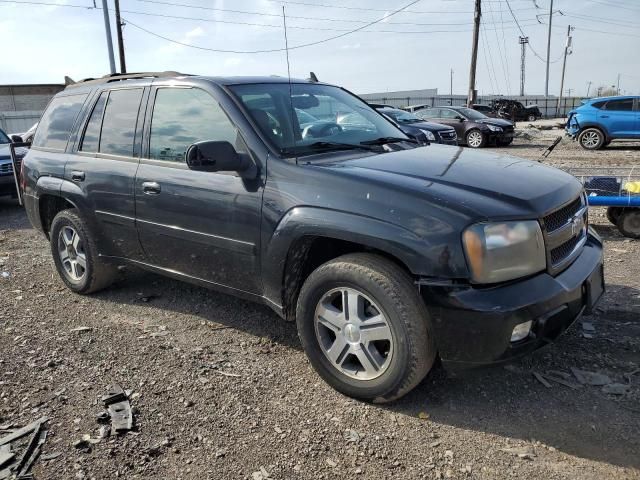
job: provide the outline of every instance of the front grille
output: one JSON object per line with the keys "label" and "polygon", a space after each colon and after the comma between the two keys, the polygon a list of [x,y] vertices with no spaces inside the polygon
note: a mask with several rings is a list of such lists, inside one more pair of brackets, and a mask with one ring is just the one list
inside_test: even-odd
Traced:
{"label": "front grille", "polygon": [[552,249],[550,252],[551,261],[552,265],[557,265],[560,263],[571,254],[581,239],[581,235],[579,235],[571,238],[557,247]]}
{"label": "front grille", "polygon": [[542,223],[547,253],[548,270],[553,274],[558,273],[567,266],[579,255],[582,246],[586,242],[588,217],[586,199],[582,195],[566,205],[545,216]]}
{"label": "front grille", "polygon": [[442,139],[450,140],[456,138],[456,132],[454,131],[443,131],[439,132],[439,134]]}
{"label": "front grille", "polygon": [[7,162],[7,163],[0,164],[0,175],[7,175],[13,173],[12,165],[11,162]]}
{"label": "front grille", "polygon": [[579,197],[566,206],[544,217],[544,222],[546,230],[549,233],[556,231],[561,227],[567,224],[580,209],[582,206],[582,201],[581,197]]}

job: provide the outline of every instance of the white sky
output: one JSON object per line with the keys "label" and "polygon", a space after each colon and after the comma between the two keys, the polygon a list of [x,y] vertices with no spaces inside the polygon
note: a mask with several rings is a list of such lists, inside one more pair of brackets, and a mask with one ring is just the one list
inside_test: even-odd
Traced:
{"label": "white sky", "polygon": [[[458,94],[466,94],[472,36],[473,0],[422,0],[408,10],[364,30],[320,45],[290,51],[291,76],[304,78],[313,70],[321,80],[341,85],[357,93],[380,92],[405,89],[438,88],[441,94],[449,93],[450,68],[454,70],[453,91]],[[0,44],[4,46],[3,65],[0,71],[0,84],[27,83],[61,83],[65,75],[78,79],[103,75],[109,71],[102,10],[93,9],[93,0],[33,0],[47,3],[86,5],[87,9],[42,5],[18,5],[0,0]],[[592,94],[597,86],[614,86],[620,73],[620,88],[625,93],[640,95],[640,0],[555,0],[554,9],[564,12],[553,17],[551,60],[559,60],[562,54],[568,24],[575,25],[572,54],[568,58],[565,88],[571,88],[573,94],[586,95],[589,80]],[[284,44],[281,13],[282,3],[274,0],[175,0],[178,4],[260,13],[254,15],[154,3],[140,0],[120,0],[124,18],[148,30],[181,42],[215,49],[242,50],[282,48]],[[209,75],[287,75],[285,52],[254,54],[216,53],[173,44],[127,25],[124,32],[128,71],[172,70]],[[504,0],[483,0],[483,28],[478,59],[477,87],[480,94],[497,93],[514,96],[519,90],[520,60],[519,32]],[[353,8],[332,8],[286,3],[289,47],[320,40],[361,26],[407,4],[410,0],[296,0],[300,2]],[[536,14],[546,14],[541,20],[546,23],[550,0],[508,0],[535,52],[545,58],[547,27],[536,22]],[[529,94],[543,94],[545,65],[528,49],[525,92]],[[558,94],[562,60],[552,63],[550,75],[550,94]],[[188,17],[193,19],[176,19],[131,13],[137,12]],[[116,59],[118,65],[114,20],[110,12]],[[271,27],[228,23],[222,21],[275,25]],[[377,30],[415,33],[371,33]]]}

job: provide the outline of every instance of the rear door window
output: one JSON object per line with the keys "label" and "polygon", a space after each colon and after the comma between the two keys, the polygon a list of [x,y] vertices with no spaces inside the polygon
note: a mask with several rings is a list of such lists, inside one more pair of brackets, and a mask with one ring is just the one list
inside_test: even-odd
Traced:
{"label": "rear door window", "polygon": [[134,89],[122,89],[110,91],[106,104],[102,125],[99,147],[99,152],[102,153],[123,156],[133,156],[133,150],[138,112],[143,92],[142,88]]}
{"label": "rear door window", "polygon": [[456,119],[460,117],[461,115],[459,113],[449,109],[440,109],[440,114],[438,118],[449,119]]}
{"label": "rear door window", "polygon": [[55,97],[49,104],[38,125],[34,140],[32,146],[45,148],[62,151],[65,150],[72,128],[86,98],[88,94],[78,94]]}
{"label": "rear door window", "polygon": [[626,99],[612,100],[607,102],[604,109],[610,111],[633,111],[633,99],[629,98],[630,99]]}
{"label": "rear door window", "polygon": [[81,151],[90,152],[98,152],[99,150],[100,133],[105,104],[109,92],[104,92],[103,91],[95,105],[86,127],[83,139],[80,148]]}

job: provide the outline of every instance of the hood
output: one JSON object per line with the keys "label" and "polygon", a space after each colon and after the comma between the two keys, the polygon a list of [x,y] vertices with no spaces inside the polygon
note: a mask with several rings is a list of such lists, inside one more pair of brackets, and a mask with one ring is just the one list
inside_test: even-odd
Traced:
{"label": "hood", "polygon": [[414,127],[420,129],[427,130],[432,132],[452,130],[454,128],[449,126],[432,122],[424,121],[419,122],[409,123],[402,124],[402,123],[398,124],[401,128],[408,127]]}
{"label": "hood", "polygon": [[430,146],[361,157],[326,165],[330,168],[340,169],[344,173],[358,176],[381,185],[385,184],[397,192],[405,192],[417,201],[419,197],[428,197],[431,202],[466,213],[475,218],[499,219],[504,218],[539,218],[578,197],[583,188],[578,180],[563,171],[538,163],[510,156],[440,145],[432,144]]}
{"label": "hood", "polygon": [[514,123],[511,121],[503,119],[497,118],[485,118],[487,119],[476,120],[472,120],[477,123],[486,124],[503,127],[513,127]]}

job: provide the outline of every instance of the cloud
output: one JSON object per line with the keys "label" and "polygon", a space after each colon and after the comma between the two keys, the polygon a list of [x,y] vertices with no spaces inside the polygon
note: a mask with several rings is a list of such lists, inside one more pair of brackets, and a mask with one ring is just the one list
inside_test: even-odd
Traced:
{"label": "cloud", "polygon": [[186,33],[184,37],[186,39],[190,39],[204,36],[205,32],[203,28],[199,26],[195,28]]}

